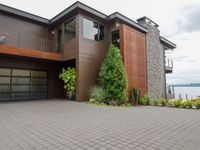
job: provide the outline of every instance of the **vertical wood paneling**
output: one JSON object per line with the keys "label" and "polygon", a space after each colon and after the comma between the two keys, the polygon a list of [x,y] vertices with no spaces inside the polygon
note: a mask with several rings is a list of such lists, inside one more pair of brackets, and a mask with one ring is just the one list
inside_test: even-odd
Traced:
{"label": "vertical wood paneling", "polygon": [[128,80],[128,90],[130,91],[133,87],[137,87],[141,89],[142,95],[146,94],[147,92],[147,73],[146,54],[145,35],[146,34],[141,33],[138,31],[125,25],[121,25],[120,32],[121,43],[120,48],[121,46],[121,51],[124,61],[125,68],[127,72]]}

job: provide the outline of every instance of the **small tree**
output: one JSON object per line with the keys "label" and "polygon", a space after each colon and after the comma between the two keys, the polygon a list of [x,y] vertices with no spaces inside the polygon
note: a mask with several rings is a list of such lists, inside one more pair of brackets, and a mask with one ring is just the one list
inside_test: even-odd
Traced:
{"label": "small tree", "polygon": [[59,75],[59,77],[62,81],[63,79],[64,84],[64,88],[66,91],[68,98],[72,99],[75,94],[76,79],[75,68],[68,67],[67,69],[63,68],[62,67],[62,71]]}
{"label": "small tree", "polygon": [[100,68],[99,76],[99,80],[100,86],[104,88],[106,90],[107,96],[107,103],[111,103],[111,101],[116,101],[119,105],[124,103],[127,102],[128,97],[127,96],[127,78],[124,67],[121,54],[119,48],[114,46],[115,45],[111,45],[108,50],[107,55],[105,59]]}

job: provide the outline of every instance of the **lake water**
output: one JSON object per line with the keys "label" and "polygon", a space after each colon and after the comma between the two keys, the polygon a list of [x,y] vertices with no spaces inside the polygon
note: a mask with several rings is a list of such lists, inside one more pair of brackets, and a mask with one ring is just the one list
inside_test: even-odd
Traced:
{"label": "lake water", "polygon": [[179,98],[179,94],[181,94],[183,99],[186,99],[186,93],[188,97],[188,99],[195,98],[198,96],[200,96],[200,87],[174,87],[175,93],[175,98],[178,99]]}

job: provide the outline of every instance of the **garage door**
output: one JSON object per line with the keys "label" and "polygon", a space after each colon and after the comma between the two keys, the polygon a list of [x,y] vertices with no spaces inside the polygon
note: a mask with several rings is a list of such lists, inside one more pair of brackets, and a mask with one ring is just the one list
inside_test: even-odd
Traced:
{"label": "garage door", "polygon": [[46,71],[36,70],[18,69],[4,68],[0,68],[0,101],[11,100],[22,100],[39,99],[43,99],[47,98],[47,73]]}

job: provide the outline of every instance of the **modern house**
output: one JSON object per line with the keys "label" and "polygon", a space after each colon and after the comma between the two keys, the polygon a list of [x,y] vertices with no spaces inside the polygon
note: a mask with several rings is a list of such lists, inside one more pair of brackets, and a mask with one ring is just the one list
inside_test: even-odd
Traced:
{"label": "modern house", "polygon": [[77,81],[76,82],[76,101],[84,101],[88,100],[88,92],[89,88],[97,83],[99,68],[106,55],[106,50],[112,42],[120,48],[128,78],[128,86],[129,90],[135,87],[140,88],[143,95],[147,94],[151,97],[157,98],[166,97],[166,73],[172,73],[173,66],[165,65],[165,51],[169,49],[175,49],[176,45],[164,38],[160,36],[158,25],[147,17],[140,18],[136,22],[117,12],[108,16],[80,2],[76,2],[56,16],[49,20],[11,7],[0,4],[0,101],[5,100],[21,100],[55,98],[63,98],[65,94],[62,81],[58,79],[58,75],[62,67],[72,66],[76,68]]}

